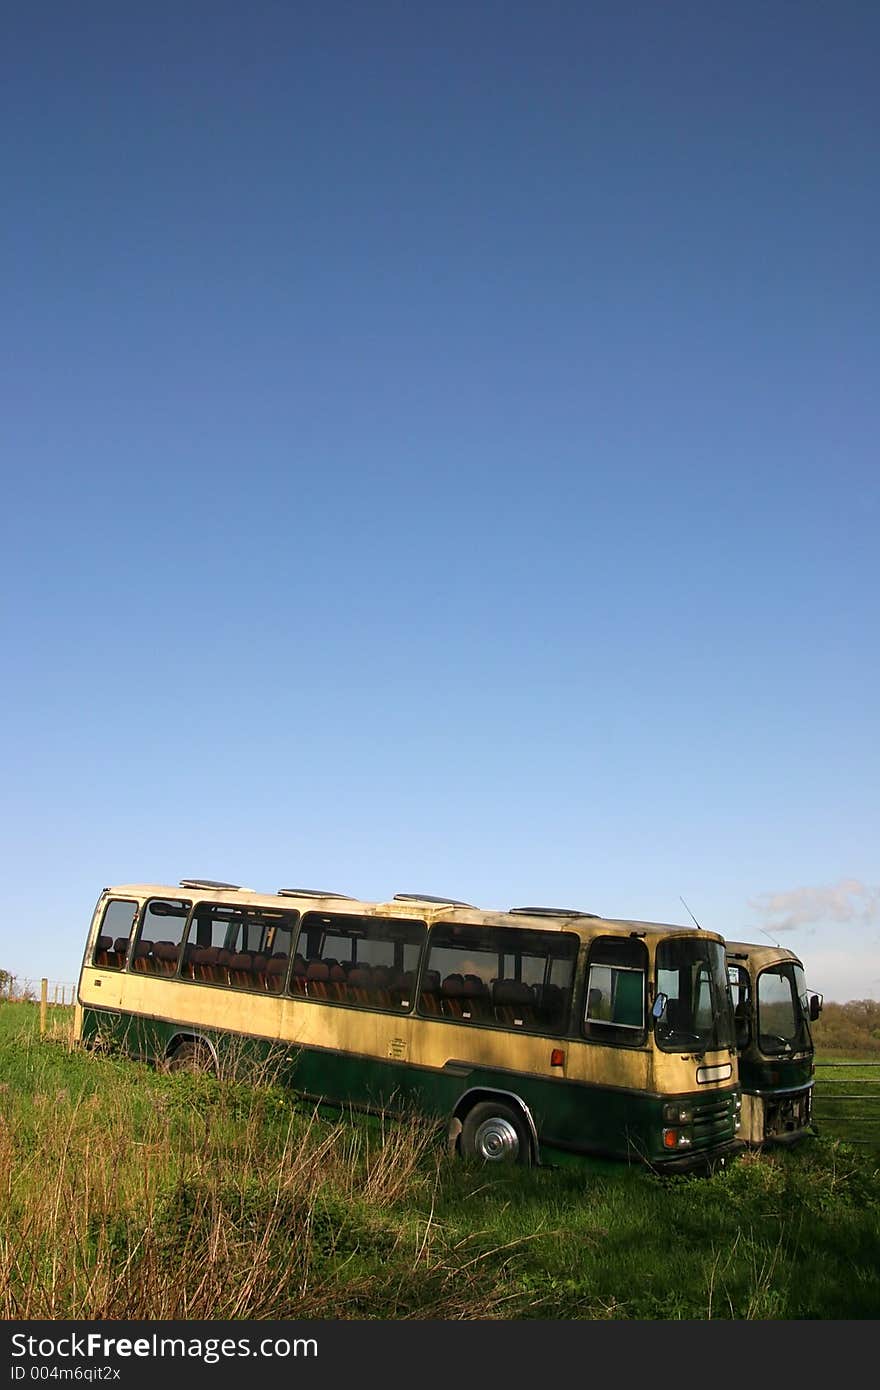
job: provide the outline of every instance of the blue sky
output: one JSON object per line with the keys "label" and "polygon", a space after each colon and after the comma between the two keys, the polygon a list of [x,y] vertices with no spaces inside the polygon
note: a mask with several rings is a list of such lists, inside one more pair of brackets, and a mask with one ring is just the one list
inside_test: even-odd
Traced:
{"label": "blue sky", "polygon": [[837,1000],[880,996],[878,585],[878,9],[870,3],[424,3],[47,2],[6,11],[2,48],[2,449],[4,460],[4,919],[0,965],[26,978],[75,979],[89,915],[104,884],[207,876],[265,889],[311,884],[373,899],[403,892],[445,893],[488,907],[557,902],[604,914],[689,922],[681,897],[703,925],[738,939],[772,936],[802,953],[811,985]]}

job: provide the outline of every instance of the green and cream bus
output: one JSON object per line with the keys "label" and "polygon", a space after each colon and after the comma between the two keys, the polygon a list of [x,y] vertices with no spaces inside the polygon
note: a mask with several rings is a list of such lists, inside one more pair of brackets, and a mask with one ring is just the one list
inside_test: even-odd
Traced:
{"label": "green and cream bus", "polygon": [[742,1139],[751,1147],[794,1142],[811,1132],[814,1049],[809,1024],[820,1016],[822,996],[807,990],[802,962],[793,952],[780,946],[728,941],[726,945],[729,981],[732,994],[742,1094]]}
{"label": "green and cream bus", "polygon": [[300,1096],[392,1114],[414,1107],[444,1123],[450,1147],[482,1162],[546,1163],[589,1154],[642,1162],[665,1172],[716,1165],[738,1151],[739,1091],[732,1013],[722,937],[689,927],[610,919],[574,910],[536,907],[487,912],[454,900],[407,893],[376,903],[318,890],[288,889],[266,894],[214,881],[184,880],[175,886],[140,884],[108,888],[100,894],[89,932],[78,989],[77,1030],[84,1044],[108,1038],[135,1057],[169,1066],[219,1065],[234,1040],[284,1057],[286,1078]]}

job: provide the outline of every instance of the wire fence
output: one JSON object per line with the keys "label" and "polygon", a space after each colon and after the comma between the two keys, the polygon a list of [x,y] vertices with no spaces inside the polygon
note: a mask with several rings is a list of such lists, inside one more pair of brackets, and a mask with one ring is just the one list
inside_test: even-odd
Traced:
{"label": "wire fence", "polygon": [[813,1104],[814,1121],[819,1132],[841,1139],[849,1143],[880,1149],[880,1062],[817,1062]]}
{"label": "wire fence", "polygon": [[[40,1003],[43,998],[44,980],[40,978],[26,978],[7,975],[0,983],[0,999],[12,1002],[31,1002]],[[48,1006],[69,1006],[76,1002],[76,984],[68,981],[58,981],[45,979],[45,999]]]}

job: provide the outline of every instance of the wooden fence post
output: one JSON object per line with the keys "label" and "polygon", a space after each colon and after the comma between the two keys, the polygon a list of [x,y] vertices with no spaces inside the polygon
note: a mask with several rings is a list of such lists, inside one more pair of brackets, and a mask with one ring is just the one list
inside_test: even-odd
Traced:
{"label": "wooden fence post", "polygon": [[41,1036],[45,1035],[46,1029],[47,1012],[48,980],[42,977],[41,982],[40,1011],[40,1032]]}

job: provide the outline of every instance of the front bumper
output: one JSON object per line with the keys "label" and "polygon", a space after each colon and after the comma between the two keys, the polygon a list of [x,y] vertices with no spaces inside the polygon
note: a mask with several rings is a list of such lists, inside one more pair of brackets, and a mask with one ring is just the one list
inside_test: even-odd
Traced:
{"label": "front bumper", "polygon": [[658,1159],[651,1163],[652,1170],[660,1174],[694,1173],[699,1174],[710,1174],[725,1166],[748,1147],[744,1140],[733,1139],[708,1151],[690,1151],[674,1154],[669,1158]]}

